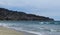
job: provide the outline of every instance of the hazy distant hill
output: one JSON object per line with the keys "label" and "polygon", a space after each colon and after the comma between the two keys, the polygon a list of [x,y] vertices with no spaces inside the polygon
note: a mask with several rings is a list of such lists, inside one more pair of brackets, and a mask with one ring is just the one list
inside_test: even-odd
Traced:
{"label": "hazy distant hill", "polygon": [[47,17],[34,15],[35,14],[27,14],[23,12],[19,12],[10,10],[4,8],[0,8],[0,20],[32,20],[36,21],[34,20],[43,21],[54,21],[54,19]]}

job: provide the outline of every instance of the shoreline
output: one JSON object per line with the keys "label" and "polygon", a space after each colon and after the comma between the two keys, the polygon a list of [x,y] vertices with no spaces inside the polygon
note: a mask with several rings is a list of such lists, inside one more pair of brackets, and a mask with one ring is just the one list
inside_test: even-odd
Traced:
{"label": "shoreline", "polygon": [[1,31],[0,35],[37,35],[35,34],[22,31],[18,31],[14,29],[9,28],[1,26],[0,27],[0,33]]}

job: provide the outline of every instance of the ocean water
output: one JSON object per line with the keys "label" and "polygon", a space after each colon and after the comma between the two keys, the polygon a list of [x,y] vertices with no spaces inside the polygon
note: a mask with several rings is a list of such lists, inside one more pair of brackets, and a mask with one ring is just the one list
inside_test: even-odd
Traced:
{"label": "ocean water", "polygon": [[20,31],[22,31],[35,34],[40,35],[60,35],[60,21],[49,22],[45,22],[35,21],[0,21],[0,26],[4,26],[5,27],[14,29]]}

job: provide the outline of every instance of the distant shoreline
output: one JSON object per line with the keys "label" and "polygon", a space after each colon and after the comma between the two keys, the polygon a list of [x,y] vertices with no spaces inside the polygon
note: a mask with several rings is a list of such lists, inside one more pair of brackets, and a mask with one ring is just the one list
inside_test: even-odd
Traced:
{"label": "distant shoreline", "polygon": [[47,17],[37,15],[33,14],[29,14],[22,12],[14,11],[3,8],[0,8],[0,20],[23,20],[30,21],[28,20],[35,21],[54,21],[54,19]]}
{"label": "distant shoreline", "polygon": [[56,22],[54,21],[45,21],[33,20],[0,20],[1,21],[34,21],[45,22]]}

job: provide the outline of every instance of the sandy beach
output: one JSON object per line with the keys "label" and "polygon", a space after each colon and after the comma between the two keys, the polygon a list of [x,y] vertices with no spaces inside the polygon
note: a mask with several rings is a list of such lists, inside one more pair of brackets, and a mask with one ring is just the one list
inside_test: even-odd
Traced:
{"label": "sandy beach", "polygon": [[36,35],[34,34],[25,32],[19,31],[18,31],[11,29],[5,27],[1,27],[0,25],[0,35]]}
{"label": "sandy beach", "polygon": [[20,32],[10,29],[4,27],[0,27],[0,35],[25,35],[21,32]]}

